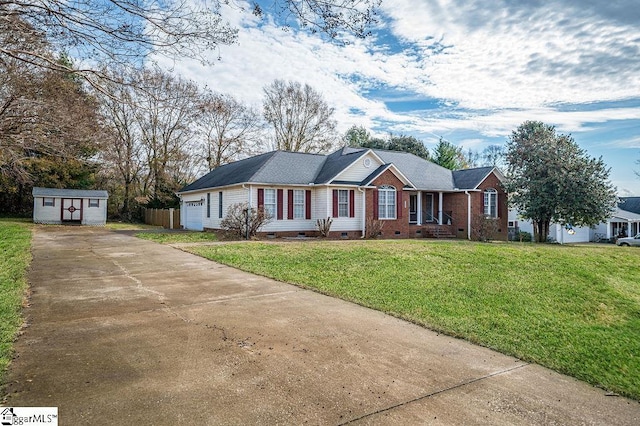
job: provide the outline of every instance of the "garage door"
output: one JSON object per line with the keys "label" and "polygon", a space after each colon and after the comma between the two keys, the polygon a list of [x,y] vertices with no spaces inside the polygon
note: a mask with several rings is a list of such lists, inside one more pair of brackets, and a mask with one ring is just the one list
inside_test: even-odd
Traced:
{"label": "garage door", "polygon": [[185,228],[190,230],[194,230],[203,231],[203,201],[190,201],[185,203]]}

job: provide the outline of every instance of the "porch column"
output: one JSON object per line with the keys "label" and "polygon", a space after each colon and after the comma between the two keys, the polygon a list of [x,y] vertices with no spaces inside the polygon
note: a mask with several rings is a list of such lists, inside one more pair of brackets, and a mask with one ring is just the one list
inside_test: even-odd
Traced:
{"label": "porch column", "polygon": [[443,224],[443,192],[439,192],[438,194],[439,198],[438,205],[439,205],[438,212],[438,224],[441,225]]}
{"label": "porch column", "polygon": [[627,237],[631,237],[635,235],[636,234],[632,234],[632,221],[630,220],[628,220],[627,225]]}
{"label": "porch column", "polygon": [[609,239],[611,238],[611,221],[609,220],[608,219],[606,223],[607,225],[606,238]]}
{"label": "porch column", "polygon": [[417,223],[418,225],[422,225],[422,208],[421,191],[418,191],[417,196]]}

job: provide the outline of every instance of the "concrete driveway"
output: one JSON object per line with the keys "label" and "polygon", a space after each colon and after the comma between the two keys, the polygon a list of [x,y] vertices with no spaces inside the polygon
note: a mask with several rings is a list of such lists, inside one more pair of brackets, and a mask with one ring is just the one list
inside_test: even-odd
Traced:
{"label": "concrete driveway", "polygon": [[173,248],[101,229],[74,227],[36,227],[33,244],[31,306],[25,311],[29,323],[16,344],[17,356],[9,371],[6,406],[58,406],[61,424],[399,424],[487,424],[640,425],[640,404],[534,365],[449,337],[444,336],[372,310],[223,266]]}

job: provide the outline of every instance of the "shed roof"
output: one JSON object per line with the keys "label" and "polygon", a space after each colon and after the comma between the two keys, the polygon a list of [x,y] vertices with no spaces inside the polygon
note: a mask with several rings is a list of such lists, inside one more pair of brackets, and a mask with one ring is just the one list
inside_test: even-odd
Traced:
{"label": "shed roof", "polygon": [[83,198],[104,199],[108,199],[108,192],[105,190],[90,190],[68,189],[34,187],[31,194],[35,197],[50,197],[73,198]]}

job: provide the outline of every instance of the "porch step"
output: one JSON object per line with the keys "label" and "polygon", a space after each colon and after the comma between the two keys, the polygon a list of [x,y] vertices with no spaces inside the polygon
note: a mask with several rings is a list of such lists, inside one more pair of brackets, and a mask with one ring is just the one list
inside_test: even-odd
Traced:
{"label": "porch step", "polygon": [[426,238],[449,239],[455,239],[456,235],[451,232],[450,226],[439,226],[435,227],[428,227],[423,230],[423,234]]}

